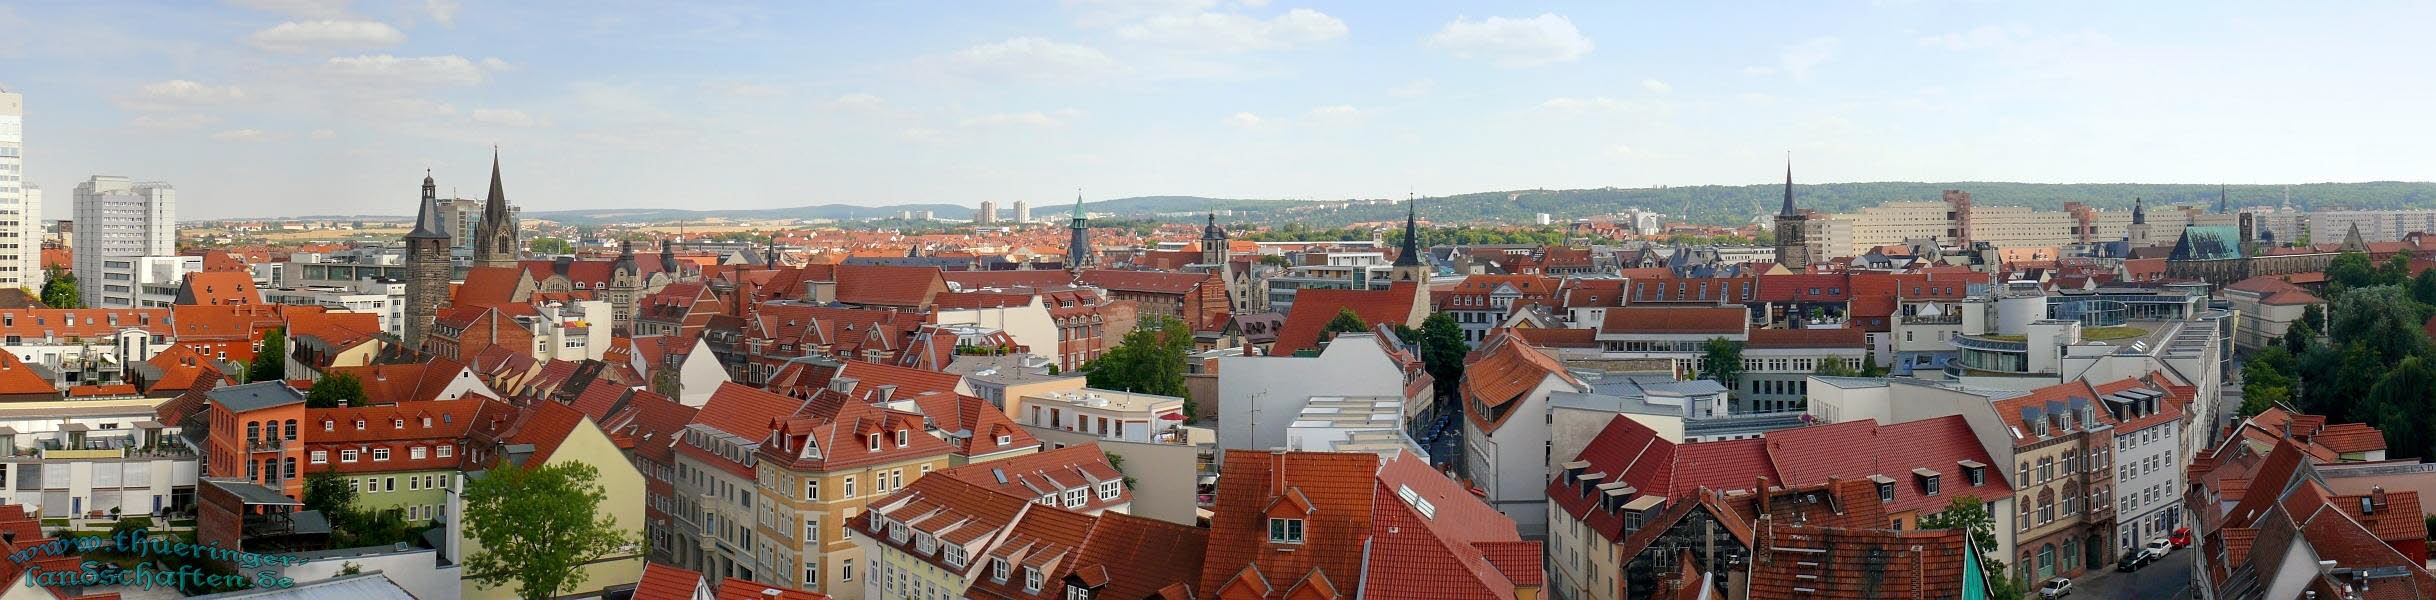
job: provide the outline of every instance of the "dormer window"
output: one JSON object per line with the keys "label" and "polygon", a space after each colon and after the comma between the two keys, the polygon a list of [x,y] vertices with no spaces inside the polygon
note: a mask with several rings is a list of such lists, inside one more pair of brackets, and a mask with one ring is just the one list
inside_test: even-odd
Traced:
{"label": "dormer window", "polygon": [[1003,434],[996,437],[997,445],[1003,446],[1011,444],[1012,439],[1010,435],[1003,435]]}
{"label": "dormer window", "polygon": [[1025,590],[1029,593],[1036,593],[1041,590],[1043,582],[1043,575],[1039,567],[1033,566],[1027,566],[1025,569]]}
{"label": "dormer window", "polygon": [[963,567],[966,563],[967,559],[967,555],[964,547],[950,544],[945,547],[945,559],[948,564],[953,567]]}
{"label": "dormer window", "polygon": [[919,555],[928,555],[936,551],[938,545],[937,540],[934,536],[926,533],[916,536],[916,549]]}
{"label": "dormer window", "polygon": [[1119,495],[1121,490],[1121,481],[1111,481],[1098,484],[1098,491],[1100,499],[1105,500],[1115,499]]}
{"label": "dormer window", "polygon": [[393,429],[403,429],[405,421],[402,419],[393,419]]}
{"label": "dormer window", "polygon": [[991,559],[991,576],[994,581],[998,583],[1002,583],[1006,582],[1010,574],[1011,565],[1007,558],[1000,557],[995,557]]}
{"label": "dormer window", "polygon": [[326,420],[321,424],[323,424],[325,432],[333,432],[335,429],[335,422],[330,420]]}
{"label": "dormer window", "polygon": [[1085,488],[1075,488],[1064,491],[1065,499],[1065,506],[1069,508],[1073,508],[1082,506],[1088,497]]}
{"label": "dormer window", "polygon": [[876,433],[868,436],[868,450],[872,452],[876,452],[880,450],[881,442],[881,435]]}
{"label": "dormer window", "polygon": [[910,437],[907,430],[899,428],[896,432],[896,446],[899,448],[905,448],[909,445]]}
{"label": "dormer window", "polygon": [[1065,596],[1066,600],[1090,600],[1090,590],[1084,587],[1077,585],[1069,585]]}
{"label": "dormer window", "polygon": [[1292,544],[1301,544],[1304,540],[1304,519],[1276,518],[1268,519],[1269,543]]}
{"label": "dormer window", "polygon": [[366,429],[366,421],[361,419],[357,419],[354,423],[355,429],[359,431]]}

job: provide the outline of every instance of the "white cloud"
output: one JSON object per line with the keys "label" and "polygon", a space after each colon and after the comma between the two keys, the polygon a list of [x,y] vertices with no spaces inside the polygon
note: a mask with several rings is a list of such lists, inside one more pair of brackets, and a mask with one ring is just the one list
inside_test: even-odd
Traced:
{"label": "white cloud", "polygon": [[866,93],[854,93],[843,95],[824,104],[825,108],[836,110],[859,111],[877,111],[887,108],[887,104],[884,98]]}
{"label": "white cloud", "polygon": [[383,54],[348,57],[331,57],[322,68],[324,74],[333,78],[363,84],[412,88],[442,86],[459,86],[479,84],[485,80],[485,72],[472,61],[457,55],[418,57],[402,57]]}
{"label": "white cloud", "polygon": [[437,23],[445,27],[453,27],[454,17],[461,7],[456,0],[425,0],[422,7],[423,13]]}
{"label": "white cloud", "polygon": [[510,127],[528,127],[539,125],[538,121],[522,111],[513,109],[502,109],[480,108],[472,111],[469,116],[472,121],[482,124]]}
{"label": "white cloud", "polygon": [[1780,55],[1780,61],[1785,72],[1798,79],[1807,79],[1812,68],[1831,60],[1836,56],[1841,46],[1840,39],[1833,37],[1821,37],[1811,39],[1785,48]]}
{"label": "white cloud", "polygon": [[245,39],[248,44],[267,51],[295,53],[331,49],[392,46],[406,42],[407,38],[403,32],[385,23],[374,21],[316,20],[312,21],[289,21],[255,32]]}
{"label": "white cloud", "polygon": [[1249,112],[1239,112],[1223,119],[1221,123],[1240,128],[1250,128],[1257,127],[1263,124],[1264,120],[1257,115]]}
{"label": "white cloud", "polygon": [[1596,44],[1581,34],[1568,18],[1550,13],[1527,19],[1493,17],[1476,21],[1461,16],[1430,37],[1428,43],[1462,58],[1488,60],[1499,66],[1510,68],[1530,67],[1575,60],[1592,51]]}
{"label": "white cloud", "polygon": [[973,128],[1014,127],[1050,127],[1059,126],[1083,116],[1083,111],[1069,108],[1045,113],[1041,112],[1007,113],[986,115],[965,119],[958,124],[962,127]]}
{"label": "white cloud", "polygon": [[1994,26],[1980,26],[1964,32],[1951,32],[1939,35],[1920,37],[1917,42],[1922,46],[1941,47],[1951,50],[1962,51],[1991,48],[2006,45],[2025,36],[2028,31]]}
{"label": "white cloud", "polygon": [[1615,112],[1629,108],[1626,103],[1613,98],[1601,96],[1587,98],[1559,97],[1548,100],[1539,105],[1540,109],[1552,112],[1577,114],[1588,113]]}
{"label": "white cloud", "polygon": [[486,57],[480,62],[484,67],[496,71],[504,71],[516,69],[516,65],[502,59],[495,57]]}
{"label": "white cloud", "polygon": [[308,138],[315,140],[327,140],[336,138],[338,134],[334,131],[329,129],[316,129],[308,134]]}
{"label": "white cloud", "polygon": [[1210,9],[1218,5],[1218,0],[1062,0],[1060,4],[1076,14],[1076,24],[1088,27],[1100,27],[1162,15],[1193,12]]}
{"label": "white cloud", "polygon": [[1025,37],[975,46],[929,59],[950,74],[988,82],[1063,82],[1095,79],[1123,71],[1123,65],[1095,48],[1034,37]]}
{"label": "white cloud", "polygon": [[217,132],[208,137],[214,140],[233,142],[265,142],[274,140],[277,136],[270,133],[254,129],[238,129]]}
{"label": "white cloud", "polygon": [[1229,52],[1282,49],[1344,37],[1348,29],[1343,21],[1315,10],[1297,8],[1267,20],[1237,13],[1203,12],[1192,14],[1159,15],[1118,29],[1117,33],[1123,38]]}
{"label": "white cloud", "polygon": [[178,114],[147,114],[138,116],[128,123],[129,127],[152,130],[177,130],[190,129],[218,121],[216,116],[194,113],[180,113]]}
{"label": "white cloud", "polygon": [[1365,112],[1356,107],[1348,105],[1334,105],[1313,108],[1305,115],[1311,120],[1317,122],[1343,122],[1357,120],[1365,116]]}
{"label": "white cloud", "polygon": [[457,111],[451,104],[427,99],[407,97],[395,97],[348,104],[355,110],[360,111],[366,116],[382,120],[399,121],[428,119],[455,115]]}
{"label": "white cloud", "polygon": [[251,9],[305,18],[333,18],[345,15],[349,0],[227,0],[229,4]]}
{"label": "white cloud", "polygon": [[1652,93],[1663,94],[1671,93],[1673,90],[1672,86],[1664,82],[1654,79],[1643,79],[1640,84],[1644,89]]}
{"label": "white cloud", "polygon": [[1412,81],[1388,90],[1388,94],[1395,97],[1419,97],[1429,95],[1434,89],[1434,80],[1425,78]]}
{"label": "white cloud", "polygon": [[183,79],[158,82],[143,86],[132,96],[119,100],[122,107],[137,110],[171,110],[187,107],[226,104],[245,100],[248,96],[242,89],[234,85],[216,86]]}

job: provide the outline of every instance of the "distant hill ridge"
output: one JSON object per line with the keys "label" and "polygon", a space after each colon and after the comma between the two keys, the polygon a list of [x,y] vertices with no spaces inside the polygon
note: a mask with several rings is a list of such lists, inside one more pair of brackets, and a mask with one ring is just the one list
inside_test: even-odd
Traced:
{"label": "distant hill ridge", "polygon": [[[2233,207],[2292,205],[2303,210],[2436,208],[2436,182],[2376,182],[2269,185],[2156,184],[2049,184],[2006,182],[1886,182],[1797,184],[1795,190],[1799,207],[1822,212],[1846,212],[1891,201],[1937,201],[1948,188],[1969,191],[1977,204],[2032,207],[2041,210],[2060,210],[2070,201],[2106,210],[2128,210],[2136,197],[2151,205],[2215,205],[2221,192]],[[1677,216],[1689,214],[1691,223],[1736,225],[1775,211],[1781,201],[1782,183],[1733,186],[1709,185],[1654,188],[1606,188],[1563,190],[1510,190],[1421,198],[1422,218],[1439,223],[1476,222],[1527,224],[1542,212],[1559,221],[1637,208]],[[1084,202],[1085,211],[1100,215],[1185,220],[1188,213],[1216,210],[1231,211],[1222,223],[1299,223],[1319,227],[1401,219],[1402,204],[1377,201],[1224,199],[1189,196],[1144,196]],[[938,219],[971,219],[975,207],[931,203],[872,207],[835,204],[766,209],[696,210],[658,208],[531,211],[525,217],[583,225],[624,222],[661,222],[709,219],[862,219],[896,217],[907,211],[931,211]],[[1073,205],[1051,201],[1031,205],[1035,220],[1061,220]],[[1012,200],[997,202],[1001,219],[1012,218]]]}

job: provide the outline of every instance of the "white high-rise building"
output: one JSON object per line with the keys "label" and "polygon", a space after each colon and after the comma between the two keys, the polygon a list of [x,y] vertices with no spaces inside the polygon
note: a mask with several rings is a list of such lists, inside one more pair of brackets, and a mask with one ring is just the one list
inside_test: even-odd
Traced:
{"label": "white high-rise building", "polygon": [[993,201],[984,200],[979,204],[974,221],[977,224],[990,224],[994,222],[996,218],[996,207]]}
{"label": "white high-rise building", "polygon": [[44,279],[41,263],[42,223],[40,215],[42,192],[25,181],[22,162],[23,140],[22,95],[0,90],[0,288],[25,288],[38,291]]}
{"label": "white high-rise building", "polygon": [[141,182],[118,176],[95,176],[77,186],[74,196],[75,233],[74,254],[76,276],[87,307],[134,307],[137,299],[136,265],[142,257],[175,256],[175,189],[163,182]]}
{"label": "white high-rise building", "polygon": [[1031,222],[1031,213],[1027,201],[1018,199],[1013,204],[1013,220],[1018,224],[1022,224]]}

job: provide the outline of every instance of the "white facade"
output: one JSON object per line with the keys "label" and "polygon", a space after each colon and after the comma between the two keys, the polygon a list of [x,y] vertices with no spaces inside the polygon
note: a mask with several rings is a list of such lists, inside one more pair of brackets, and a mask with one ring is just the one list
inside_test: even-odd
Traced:
{"label": "white facade", "polygon": [[[555,303],[539,308],[539,318],[533,320],[534,356],[539,361],[565,360],[570,361],[597,360],[603,357],[610,344],[610,323],[612,309],[608,301],[578,301],[572,306]],[[709,389],[702,391],[706,401]]]}
{"label": "white facade", "polygon": [[319,285],[291,288],[261,289],[266,303],[316,305],[338,311],[377,314],[384,333],[398,335],[403,321],[404,287],[402,283],[380,280],[360,280],[350,285]]}
{"label": "white facade", "polygon": [[1090,434],[1108,440],[1147,443],[1164,443],[1161,434],[1169,432],[1183,423],[1181,419],[1167,419],[1168,414],[1182,416],[1183,398],[1086,388],[1078,390],[1049,392],[1045,394],[1027,395],[1017,399],[1016,418],[1020,424],[1056,430]]}
{"label": "white facade", "polygon": [[[1313,396],[1403,396],[1403,375],[1370,334],[1344,333],[1314,357],[1272,356],[1232,356],[1219,358],[1218,380],[1219,414],[1218,447],[1228,449],[1269,449],[1286,447],[1288,430]],[[1356,338],[1369,343],[1348,343]]]}
{"label": "white facade", "polygon": [[2158,423],[2136,431],[2116,431],[2116,472],[2117,531],[2114,542],[2118,550],[2135,550],[2148,540],[2166,537],[2180,523],[2183,465],[2176,460],[2184,457],[2179,451],[2179,419],[2162,419]]}
{"label": "white facade", "polygon": [[1544,536],[1548,526],[1546,486],[1553,476],[1551,408],[1548,403],[1548,395],[1556,391],[1586,392],[1590,390],[1575,387],[1557,375],[1547,373],[1535,387],[1514,400],[1510,416],[1492,432],[1482,432],[1474,418],[1464,418],[1462,473],[1487,493],[1484,502],[1515,521],[1518,534],[1525,536]]}
{"label": "white facade", "polygon": [[[5,476],[7,485],[0,485],[0,503],[22,504],[46,517],[68,517],[118,509],[122,515],[156,514],[170,507],[177,488],[193,489],[197,475],[197,462],[190,450],[174,438],[176,430],[162,428],[152,422],[159,399],[124,399],[65,402],[32,402],[0,411],[0,426],[15,433],[3,435],[12,451],[0,459],[0,476]],[[80,413],[69,418],[58,415],[72,410]]]}
{"label": "white facade", "polygon": [[77,187],[74,194],[75,237],[74,250],[75,272],[87,307],[136,307],[139,283],[136,279],[136,257],[175,256],[175,189],[163,182],[140,182],[118,176],[94,176]]}
{"label": "white facade", "polygon": [[1027,305],[990,308],[956,309],[941,309],[935,312],[935,322],[941,325],[969,324],[1001,331],[1029,350],[1028,355],[1051,361],[1060,359],[1061,331],[1043,303],[1041,294],[1032,294]]}
{"label": "white facade", "polygon": [[78,276],[81,291],[88,306],[95,308],[165,308],[174,305],[185,274],[202,271],[202,258],[195,256],[136,256],[132,257],[105,257],[101,260],[100,281],[98,288],[82,276]]}
{"label": "white facade", "polygon": [[0,91],[0,287],[18,287],[38,290],[45,279],[40,260],[42,239],[41,190],[25,181],[23,167],[23,116],[22,95]]}

